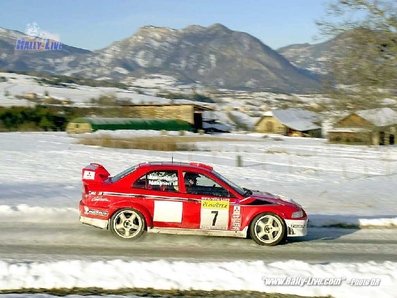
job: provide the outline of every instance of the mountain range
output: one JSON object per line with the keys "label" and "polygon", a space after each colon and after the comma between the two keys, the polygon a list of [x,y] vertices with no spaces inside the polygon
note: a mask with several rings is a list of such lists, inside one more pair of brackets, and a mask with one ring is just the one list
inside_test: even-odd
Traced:
{"label": "mountain range", "polygon": [[322,60],[329,47],[327,43],[315,45],[292,45],[275,51],[256,38],[246,33],[231,30],[220,24],[215,24],[208,27],[193,25],[180,30],[162,27],[146,26],[141,28],[130,37],[114,43],[100,50],[90,51],[62,44],[62,50],[46,51],[31,51],[17,50],[15,46],[18,39],[30,37],[18,31],[0,28],[0,69],[11,71],[30,71],[100,79],[108,79],[126,82],[130,79],[152,74],[160,74],[172,76],[182,83],[199,83],[205,86],[218,88],[252,90],[267,90],[279,92],[317,92],[320,88],[320,74],[324,72]]}
{"label": "mountain range", "polygon": [[327,75],[329,67],[327,65],[332,57],[336,57],[341,54],[340,50],[347,43],[352,31],[346,31],[348,32],[342,33],[331,39],[320,43],[314,44],[305,43],[303,44],[295,44],[277,49],[277,52],[281,54],[297,67],[305,69],[320,75]]}

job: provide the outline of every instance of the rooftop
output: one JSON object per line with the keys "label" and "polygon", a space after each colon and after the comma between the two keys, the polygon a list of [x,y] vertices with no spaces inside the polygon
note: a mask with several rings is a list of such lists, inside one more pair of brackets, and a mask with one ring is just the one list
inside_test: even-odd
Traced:
{"label": "rooftop", "polygon": [[355,114],[356,114],[374,125],[379,127],[393,125],[393,124],[397,124],[397,112],[389,108],[379,108],[375,109],[363,110],[355,112]]}
{"label": "rooftop", "polygon": [[306,131],[310,130],[321,129],[321,126],[318,125],[317,122],[321,122],[319,116],[315,113],[307,110],[295,108],[291,108],[289,109],[275,110],[271,111],[273,116],[279,120],[282,124],[288,127],[298,131]]}

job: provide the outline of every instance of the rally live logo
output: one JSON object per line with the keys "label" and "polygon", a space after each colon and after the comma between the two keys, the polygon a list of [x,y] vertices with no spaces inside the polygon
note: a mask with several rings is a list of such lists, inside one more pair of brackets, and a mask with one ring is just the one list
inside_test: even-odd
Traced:
{"label": "rally live logo", "polygon": [[27,36],[20,38],[16,40],[15,50],[24,51],[51,51],[62,50],[62,44],[59,40],[59,36],[51,33],[40,30],[40,29],[37,23],[33,23],[27,25],[25,32]]}

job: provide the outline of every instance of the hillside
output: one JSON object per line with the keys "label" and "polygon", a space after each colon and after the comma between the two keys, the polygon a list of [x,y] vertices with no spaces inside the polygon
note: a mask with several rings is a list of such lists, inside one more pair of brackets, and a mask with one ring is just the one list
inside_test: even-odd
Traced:
{"label": "hillside", "polygon": [[16,31],[1,29],[0,40],[0,47],[3,53],[0,57],[0,68],[13,71],[33,71],[69,75],[99,79],[110,79],[128,83],[132,79],[155,74],[165,75],[176,78],[180,83],[195,83],[210,87],[232,89],[261,90],[269,90],[281,92],[311,92],[319,90],[319,83],[314,75],[305,70],[300,69],[292,65],[289,61],[256,38],[246,33],[231,30],[219,23],[208,27],[192,26],[179,30],[159,27],[147,26],[140,29],[132,36],[123,40],[115,42],[106,48],[92,52],[64,45],[61,51],[21,51],[15,50],[15,41],[25,35]]}

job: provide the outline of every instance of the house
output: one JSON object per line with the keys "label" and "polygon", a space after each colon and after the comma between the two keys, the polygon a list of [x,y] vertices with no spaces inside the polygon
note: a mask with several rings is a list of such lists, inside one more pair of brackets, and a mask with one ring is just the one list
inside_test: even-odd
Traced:
{"label": "house", "polygon": [[263,133],[272,133],[290,136],[298,136],[321,137],[321,121],[319,116],[315,113],[307,110],[295,108],[286,109],[274,110],[267,112],[259,119],[255,125],[255,131]]}
{"label": "house", "polygon": [[363,110],[354,112],[341,119],[334,124],[334,128],[328,131],[328,138],[331,143],[346,143],[372,145],[394,145],[397,131],[397,112],[389,108],[379,108],[377,109]]}
{"label": "house", "polygon": [[124,104],[121,106],[123,118],[113,117],[115,118],[95,117],[83,117],[72,120],[66,127],[66,131],[70,133],[81,133],[94,131],[99,129],[104,130],[128,129],[169,130],[192,130],[197,131],[203,129],[203,112],[213,110],[206,106],[188,102],[189,103],[167,104]]}
{"label": "house", "polygon": [[82,133],[93,132],[97,130],[121,130],[125,129],[132,130],[157,130],[180,131],[180,130],[189,131],[193,129],[191,124],[185,121],[177,119],[154,119],[132,118],[113,118],[91,117],[80,117],[82,118],[77,118],[68,123],[66,129],[67,133]]}
{"label": "house", "polygon": [[189,123],[193,126],[196,131],[202,129],[203,129],[203,111],[212,111],[213,109],[208,106],[198,104],[191,102],[185,102],[187,103],[165,104],[123,104],[123,110],[129,117],[134,118],[157,119],[177,119],[185,121]]}

